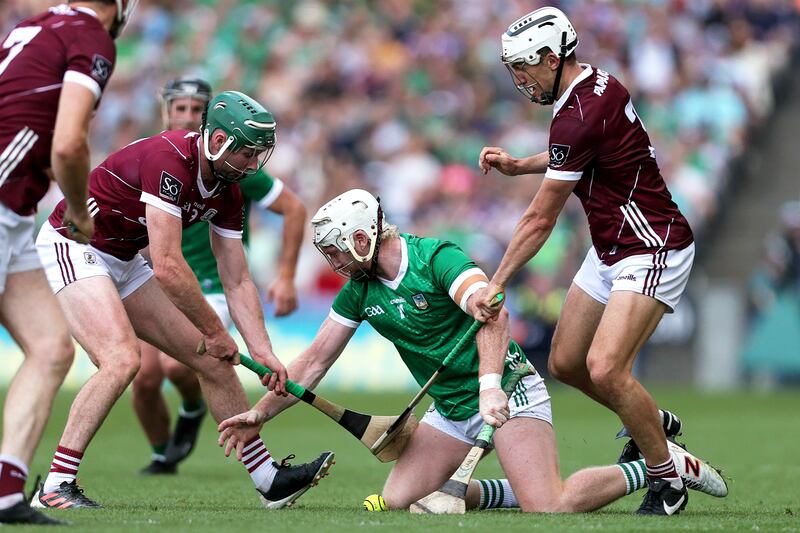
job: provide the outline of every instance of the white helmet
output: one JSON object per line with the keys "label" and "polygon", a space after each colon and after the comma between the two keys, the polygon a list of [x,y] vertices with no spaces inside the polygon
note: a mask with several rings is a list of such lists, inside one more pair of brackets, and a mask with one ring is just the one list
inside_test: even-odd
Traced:
{"label": "white helmet", "polygon": [[123,28],[130,19],[132,13],[135,9],[138,0],[116,0],[117,11],[116,16],[111,28],[111,34],[114,38],[118,37]]}
{"label": "white helmet", "polygon": [[529,87],[521,86],[511,67],[515,64],[539,65],[543,57],[538,52],[545,47],[558,54],[561,59],[556,77],[556,82],[551,93],[545,95],[545,100],[538,103],[551,104],[558,87],[564,58],[572,54],[579,44],[577,33],[564,13],[555,7],[543,7],[522,17],[510,25],[501,37],[502,43],[502,61],[510,71],[517,87],[524,94],[533,100],[532,92]]}
{"label": "white helmet", "polygon": [[[362,189],[353,189],[336,197],[321,207],[311,219],[311,223],[314,233],[314,245],[321,251],[321,247],[332,246],[343,252],[349,252],[358,262],[366,262],[372,259],[379,239],[379,232],[385,221],[379,202],[371,193]],[[357,230],[363,230],[371,239],[370,248],[367,254],[362,256],[355,251],[353,235]]]}
{"label": "white helmet", "polygon": [[530,65],[536,65],[542,60],[538,51],[546,47],[556,53],[560,52],[562,44],[562,34],[566,33],[566,45],[565,56],[571,54],[579,43],[577,34],[569,20],[563,12],[553,7],[543,7],[522,17],[510,25],[507,30],[502,36],[502,61],[507,64],[522,61]]}

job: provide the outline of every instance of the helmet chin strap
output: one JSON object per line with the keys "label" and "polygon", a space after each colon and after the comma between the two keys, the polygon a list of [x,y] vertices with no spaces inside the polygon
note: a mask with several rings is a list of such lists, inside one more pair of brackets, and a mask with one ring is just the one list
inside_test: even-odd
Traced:
{"label": "helmet chin strap", "polygon": [[362,261],[371,256],[371,263],[369,269],[360,271],[361,275],[357,277],[350,276],[355,281],[365,281],[372,280],[377,278],[377,271],[379,254],[382,240],[381,240],[383,212],[380,203],[380,199],[378,196],[377,223],[377,233],[375,238],[370,247],[370,252],[368,256],[359,256],[347,240],[346,245],[356,260]]}
{"label": "helmet chin strap", "polygon": [[209,145],[209,129],[204,126],[202,143],[205,156],[213,175],[216,179],[225,183],[236,183],[238,180],[231,179],[215,168],[214,163],[216,161],[224,154],[233,143],[235,139],[230,135],[220,149],[215,155],[211,153]]}
{"label": "helmet chin strap", "polygon": [[553,105],[558,94],[563,68],[564,61],[567,54],[567,33],[562,31],[562,37],[559,55],[559,65],[558,65],[554,81],[552,91],[548,93],[546,92],[541,96],[543,97],[536,102],[542,105]]}

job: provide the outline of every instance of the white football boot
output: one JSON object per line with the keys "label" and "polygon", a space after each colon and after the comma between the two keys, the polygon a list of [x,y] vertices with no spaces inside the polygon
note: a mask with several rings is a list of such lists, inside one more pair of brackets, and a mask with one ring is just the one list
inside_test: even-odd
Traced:
{"label": "white football boot", "polygon": [[675,464],[677,470],[687,488],[698,491],[717,497],[724,497],[728,495],[728,490],[727,483],[718,470],[699,458],[690,453],[678,444],[668,440],[667,445]]}

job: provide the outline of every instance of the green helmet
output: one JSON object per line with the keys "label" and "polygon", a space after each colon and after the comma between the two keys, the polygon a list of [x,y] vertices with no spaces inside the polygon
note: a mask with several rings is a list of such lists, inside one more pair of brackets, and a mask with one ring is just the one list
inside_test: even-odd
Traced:
{"label": "green helmet", "polygon": [[[240,92],[234,91],[225,91],[213,98],[209,103],[204,116],[202,128],[204,153],[214,169],[213,163],[223,158],[226,152],[230,151],[224,161],[227,166],[240,173],[239,177],[222,174],[215,168],[214,171],[217,178],[226,181],[237,181],[246,175],[254,174],[262,167],[273,151],[276,141],[276,125],[273,115],[255,100]],[[231,153],[238,152],[243,149],[252,149],[259,165],[254,169],[249,165],[244,170],[226,161]],[[216,153],[211,153],[209,142],[212,134],[221,129],[227,136],[226,141]]]}

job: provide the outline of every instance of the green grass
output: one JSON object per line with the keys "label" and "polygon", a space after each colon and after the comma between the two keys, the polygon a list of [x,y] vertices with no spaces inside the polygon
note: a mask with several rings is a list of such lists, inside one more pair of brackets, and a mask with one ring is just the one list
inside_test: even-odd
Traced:
{"label": "green grass", "polygon": [[[641,493],[623,499],[598,512],[582,515],[527,515],[514,511],[473,512],[463,516],[417,516],[402,512],[367,513],[359,508],[364,496],[379,492],[390,467],[376,461],[363,446],[322,415],[307,406],[299,405],[266,426],[261,435],[276,458],[295,452],[298,460],[305,460],[328,448],[337,452],[337,462],[330,476],[300,499],[293,509],[269,512],[261,508],[244,467],[225,457],[215,443],[214,423],[206,421],[196,453],[181,466],[179,476],[151,478],[139,476],[136,471],[148,461],[149,450],[130,406],[130,396],[123,396],[88,450],[79,476],[87,494],[107,506],[104,510],[53,512],[75,524],[71,531],[212,531],[216,532],[279,531],[345,531],[426,529],[436,531],[491,529],[496,532],[513,530],[692,531],[800,531],[800,465],[798,458],[800,393],[768,394],[748,393],[705,395],[685,390],[656,389],[658,403],[679,413],[685,424],[685,441],[695,453],[722,467],[730,480],[731,494],[724,500],[693,492],[687,509],[679,517],[657,518],[630,516],[641,500]],[[623,443],[612,439],[619,425],[614,416],[573,390],[551,387],[563,476],[582,467],[615,461]],[[331,399],[360,411],[391,415],[401,410],[410,395],[349,395],[329,393]],[[46,472],[73,394],[61,393],[31,472]],[[478,476],[501,476],[494,455],[478,468]]]}

